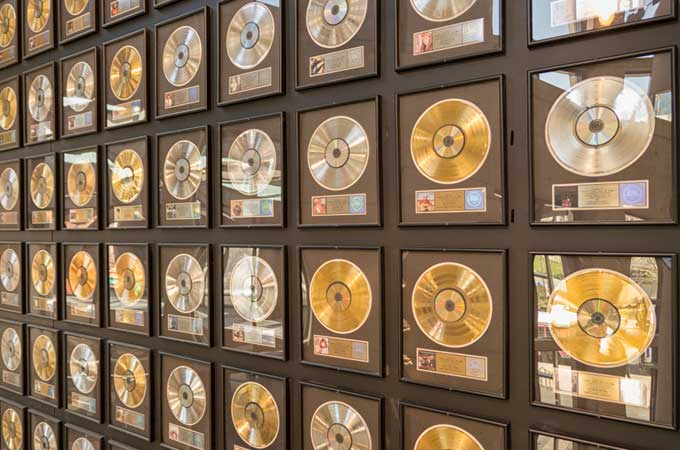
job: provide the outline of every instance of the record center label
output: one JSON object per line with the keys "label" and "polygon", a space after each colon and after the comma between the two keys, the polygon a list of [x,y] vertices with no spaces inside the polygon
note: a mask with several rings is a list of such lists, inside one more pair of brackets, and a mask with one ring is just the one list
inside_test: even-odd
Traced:
{"label": "record center label", "polygon": [[167,324],[168,330],[180,333],[190,334],[199,336],[203,336],[203,322],[202,318],[198,317],[179,316],[179,315],[168,314],[168,319]]}
{"label": "record center label", "polygon": [[12,372],[7,370],[3,370],[2,373],[2,379],[3,383],[11,385],[18,387],[21,387],[21,377],[19,373]]}
{"label": "record center label", "polygon": [[314,354],[318,356],[330,357],[367,363],[369,362],[369,350],[367,341],[356,340],[319,335],[314,335]]}
{"label": "record center label", "polygon": [[417,370],[425,372],[429,372],[444,375],[471,379],[483,381],[488,381],[487,365],[488,361],[486,357],[439,351],[417,348]]}
{"label": "record center label", "polygon": [[201,217],[201,204],[198,200],[194,202],[180,203],[170,203],[166,204],[166,220],[199,220]]}
{"label": "record center label", "polygon": [[33,390],[35,394],[52,399],[56,399],[56,391],[55,386],[38,380],[34,380],[33,386]]}
{"label": "record center label", "polygon": [[0,145],[6,145],[13,144],[17,142],[17,131],[15,130],[11,130],[0,133]]}
{"label": "record center label", "polygon": [[91,26],[91,15],[89,11],[86,13],[72,19],[66,21],[66,31],[65,29],[66,36],[70,36],[79,32],[83,31]]}
{"label": "record center label", "polygon": [[364,45],[356,47],[329,53],[313,56],[309,58],[309,77],[316,77],[349,70],[363,68],[365,64],[364,59]]}
{"label": "record center label", "polygon": [[70,403],[70,409],[82,410],[88,413],[95,414],[97,410],[97,402],[95,398],[83,395],[74,391],[71,396]]}
{"label": "record center label", "polygon": [[232,95],[272,86],[272,67],[267,67],[262,69],[231,76],[230,76],[228,81],[229,91],[229,95]]}
{"label": "record center label", "polygon": [[113,216],[114,221],[118,222],[122,221],[126,222],[137,221],[144,221],[143,209],[143,205],[126,205],[124,206],[115,206],[113,209]]}
{"label": "record center label", "polygon": [[87,111],[85,112],[71,115],[67,117],[67,123],[66,121],[68,131],[73,131],[92,126],[93,124],[93,115],[92,111]]}
{"label": "record center label", "polygon": [[465,188],[463,189],[453,189],[418,191],[415,192],[415,210],[416,214],[448,213],[483,212],[487,211],[486,198],[486,188]]}
{"label": "record center label", "polygon": [[252,326],[247,324],[233,324],[232,329],[232,341],[237,342],[274,348],[276,347],[276,340],[275,329]]}
{"label": "record center label", "polygon": [[204,434],[197,431],[194,431],[172,423],[170,423],[168,427],[168,436],[170,440],[201,450],[204,450]]}
{"label": "record center label", "polygon": [[419,32],[413,34],[413,55],[415,56],[476,44],[484,43],[484,18],[481,18],[473,20],[449,25]]}
{"label": "record center label", "polygon": [[36,225],[51,225],[53,222],[53,210],[41,210],[39,211],[32,211],[31,216],[31,224]]}
{"label": "record center label", "polygon": [[50,43],[51,30],[48,30],[30,37],[29,36],[28,43],[28,51],[33,51],[45,46]]}
{"label": "record center label", "polygon": [[336,216],[359,215],[366,215],[366,194],[363,193],[359,194],[334,195],[324,196],[312,196],[312,216]]}
{"label": "record center label", "polygon": [[554,393],[631,406],[648,407],[650,403],[650,394],[649,390],[643,381],[639,379],[572,370],[568,367],[558,367],[554,387]]}
{"label": "record center label", "polygon": [[143,431],[145,430],[145,416],[129,409],[117,406],[115,408],[115,420],[120,423],[136,428]]}
{"label": "record center label", "polygon": [[582,210],[607,210],[630,209],[649,209],[649,183],[647,179],[638,181],[583,183],[553,185],[553,211]]}
{"label": "record center label", "polygon": [[230,200],[230,211],[232,220],[241,218],[245,219],[252,218],[257,218],[274,217],[274,203],[273,199],[244,199],[240,200]]}
{"label": "record center label", "polygon": [[557,0],[550,3],[550,23],[551,27],[560,27],[591,19],[597,19],[603,17],[606,24],[608,17],[615,14],[628,12],[637,9],[644,8],[646,0],[620,0],[612,2],[607,2],[603,7],[603,0]]}
{"label": "record center label", "polygon": [[110,15],[112,19],[118,16],[131,11],[140,7],[140,0],[116,0],[111,2],[110,7]]}

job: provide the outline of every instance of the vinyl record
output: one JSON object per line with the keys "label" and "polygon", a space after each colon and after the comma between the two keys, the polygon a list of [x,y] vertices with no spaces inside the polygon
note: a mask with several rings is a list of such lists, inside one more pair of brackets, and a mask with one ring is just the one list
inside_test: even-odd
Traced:
{"label": "vinyl record", "polygon": [[441,345],[449,347],[466,347],[480,339],[489,327],[492,316],[492,298],[488,288],[481,276],[468,266],[451,262],[446,262],[431,266],[420,275],[413,288],[411,305],[414,317],[420,330],[431,340]]}
{"label": "vinyl record", "polygon": [[26,20],[30,30],[34,33],[38,33],[44,30],[48,24],[51,17],[51,9],[52,1],[48,0],[26,0]]}
{"label": "vinyl record", "polygon": [[551,335],[560,348],[575,360],[592,367],[608,368],[619,367],[633,362],[646,351],[655,336],[656,328],[656,320],[655,307],[647,294],[635,281],[616,271],[598,268],[581,270],[566,277],[555,289],[550,296],[547,308]]}
{"label": "vinyl record", "polygon": [[87,63],[82,60],[73,65],[67,76],[66,85],[66,97],[63,99],[64,105],[69,107],[76,112],[80,112],[86,109],[94,101],[95,81],[95,76],[92,67]]}
{"label": "vinyl record", "polygon": [[278,406],[276,400],[267,388],[257,382],[247,382],[240,385],[233,394],[231,402],[231,418],[236,431],[242,440],[254,448],[261,449],[268,447],[274,442],[278,435],[280,426],[280,419]]}
{"label": "vinyl record", "polygon": [[43,122],[48,116],[52,107],[54,99],[54,93],[52,84],[46,75],[37,75],[32,81],[29,87],[28,98],[28,107],[31,117],[37,122]]}
{"label": "vinyl record", "polygon": [[181,26],[173,31],[167,40],[162,53],[162,62],[163,72],[166,80],[174,86],[183,86],[190,82],[195,76],[202,62],[202,43],[198,31],[192,27],[188,26]]}
{"label": "vinyl record", "polygon": [[87,438],[83,437],[78,437],[73,443],[71,447],[71,450],[95,450],[95,449],[92,443]]}
{"label": "vinyl record", "polygon": [[87,162],[72,162],[67,175],[67,189],[69,199],[77,206],[82,207],[87,205],[92,199],[95,193],[96,185],[96,170],[94,164]]}
{"label": "vinyl record", "polygon": [[131,353],[127,353],[122,355],[116,360],[113,371],[113,383],[116,394],[121,403],[129,408],[137,408],[144,400],[147,390],[147,378],[145,368],[139,359]]}
{"label": "vinyl record", "polygon": [[0,48],[7,48],[16,34],[17,22],[17,15],[13,5],[9,3],[6,3],[0,7]]}
{"label": "vinyl record", "polygon": [[[0,128],[7,130],[13,126],[16,120],[18,108],[18,104],[17,95],[14,89],[9,86],[5,86],[0,92]],[[8,7],[8,4],[4,5]]]}
{"label": "vinyl record", "polygon": [[6,248],[0,256],[0,282],[4,290],[10,292],[14,292],[19,286],[21,278],[21,271],[22,271],[20,259],[18,254],[13,248]]}
{"label": "vinyl record", "polygon": [[88,5],[90,0],[63,0],[67,11],[71,16],[76,16],[82,13]]}
{"label": "vinyl record", "polygon": [[368,280],[363,272],[352,262],[342,259],[332,259],[322,264],[313,275],[310,284],[310,302],[312,311],[317,320],[327,329],[337,334],[347,334],[357,330],[367,321],[372,305],[372,291]]}
{"label": "vinyl record", "polygon": [[316,410],[311,420],[311,441],[315,449],[332,450],[371,450],[372,444],[370,430],[363,417],[353,408],[348,404],[338,401],[331,401],[323,404]]}
{"label": "vinyl record", "polygon": [[232,18],[227,29],[225,46],[229,58],[233,65],[241,69],[250,69],[255,67],[263,61],[270,52],[276,34],[274,17],[268,7],[261,3],[253,1],[242,6]]}
{"label": "vinyl record", "polygon": [[416,122],[411,133],[410,146],[412,160],[420,173],[431,181],[441,184],[452,184],[459,183],[473,176],[483,165],[488,155],[491,143],[491,127],[485,115],[475,104],[463,99],[446,99],[433,104],[424,111]]}
{"label": "vinyl record", "polygon": [[204,300],[206,289],[206,275],[203,268],[197,259],[187,253],[182,253],[175,256],[169,263],[166,270],[165,283],[165,290],[169,301],[177,311],[187,314],[193,312],[201,305]]}
{"label": "vinyl record", "polygon": [[478,0],[410,0],[413,8],[418,15],[429,21],[440,22],[452,20],[466,13]]}
{"label": "vinyl record", "polygon": [[16,206],[19,196],[19,181],[17,173],[13,168],[5,168],[0,175],[0,188],[2,189],[0,192],[0,204],[4,210],[11,210]]}
{"label": "vinyl record", "polygon": [[8,408],[3,412],[2,419],[2,438],[7,450],[20,450],[23,446],[23,421],[21,417],[14,408]]}
{"label": "vinyl record", "polygon": [[120,255],[116,260],[114,264],[114,271],[110,275],[113,288],[117,298],[125,306],[130,307],[136,304],[142,297],[145,291],[146,285],[146,276],[144,266],[141,260],[134,253],[126,252]]}
{"label": "vinyl record", "polygon": [[31,198],[34,205],[39,209],[43,209],[49,206],[53,198],[55,187],[55,181],[52,169],[47,163],[39,163],[32,170],[30,182]]}
{"label": "vinyl record", "polygon": [[269,188],[271,182],[275,174],[277,161],[276,150],[274,143],[268,134],[258,129],[249,129],[240,134],[233,142],[230,148],[226,162],[227,176],[233,188],[245,195],[255,195]]}
{"label": "vinyl record", "polygon": [[48,382],[55,376],[56,372],[57,356],[54,344],[48,336],[41,334],[34,340],[32,351],[32,362],[35,373],[42,381]]}
{"label": "vinyl record", "polygon": [[178,421],[184,425],[191,426],[199,422],[203,417],[205,413],[207,405],[207,400],[206,393],[203,382],[197,372],[186,366],[178,366],[171,372],[167,381],[166,389],[167,401],[173,415]]}
{"label": "vinyl record", "polygon": [[97,384],[99,373],[99,362],[94,352],[90,346],[81,342],[73,348],[69,360],[69,370],[72,381],[76,389],[82,393],[87,394],[93,391]]}
{"label": "vinyl record", "polygon": [[33,438],[33,449],[46,450],[58,450],[58,444],[56,435],[53,429],[48,423],[41,421],[36,426],[34,429]]}
{"label": "vinyl record", "polygon": [[171,147],[166,156],[164,164],[164,178],[166,187],[169,193],[177,200],[187,200],[197,192],[203,178],[205,167],[205,159],[202,155],[197,145],[190,141],[186,140],[180,140]]}
{"label": "vinyl record", "polygon": [[130,45],[127,45],[120,48],[115,54],[112,60],[109,75],[109,79],[112,92],[117,99],[123,101],[130,99],[137,91],[142,82],[143,70],[142,57],[136,48]]}
{"label": "vinyl record", "polygon": [[70,287],[74,296],[81,300],[90,300],[94,294],[97,286],[97,271],[96,264],[92,256],[86,251],[78,251],[71,259],[68,270],[68,279]]}
{"label": "vinyl record", "polygon": [[344,190],[355,184],[363,174],[368,164],[371,149],[369,143],[368,137],[363,127],[354,119],[344,116],[336,116],[326,120],[317,127],[310,139],[307,151],[309,169],[316,182],[326,189],[334,191]]}
{"label": "vinyl record", "polygon": [[3,331],[0,342],[0,354],[2,358],[2,361],[7,370],[14,371],[18,369],[22,361],[22,345],[20,336],[14,328],[8,327]]}
{"label": "vinyl record", "polygon": [[306,12],[306,24],[309,35],[318,46],[326,48],[337,48],[349,42],[361,28],[366,18],[368,7],[368,0],[309,0]]}
{"label": "vinyl record", "polygon": [[414,450],[484,450],[484,448],[474,436],[462,429],[451,425],[442,424],[433,426],[424,431],[418,438],[414,446]]}
{"label": "vinyl record", "polygon": [[551,155],[560,166],[572,173],[590,177],[598,177],[610,175],[620,172],[634,163],[646,152],[654,136],[655,126],[655,114],[654,107],[648,95],[633,82],[616,77],[600,76],[587,79],[576,84],[562,94],[554,103],[547,116],[545,128],[545,138]]}
{"label": "vinyl record", "polygon": [[228,286],[233,307],[239,316],[248,322],[261,322],[267,319],[275,309],[278,301],[278,283],[275,272],[265,259],[255,256],[245,256],[238,261],[232,270]]}
{"label": "vinyl record", "polygon": [[124,149],[115,158],[112,164],[110,162],[111,180],[111,188],[113,193],[118,200],[125,204],[131,203],[137,199],[141,193],[144,185],[145,175],[144,164],[142,159],[136,151],[132,149]]}
{"label": "vinyl record", "polygon": [[44,250],[39,250],[33,257],[31,265],[31,279],[34,288],[39,295],[49,295],[52,291],[55,285],[56,273],[56,265],[50,253]]}

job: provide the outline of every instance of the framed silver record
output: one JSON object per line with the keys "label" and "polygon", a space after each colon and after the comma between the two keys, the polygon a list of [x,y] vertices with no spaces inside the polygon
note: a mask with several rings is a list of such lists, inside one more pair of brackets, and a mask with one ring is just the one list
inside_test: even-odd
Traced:
{"label": "framed silver record", "polygon": [[56,140],[58,127],[57,118],[57,104],[56,63],[51,62],[33,69],[23,75],[23,84],[25,88],[23,94],[24,134],[24,146],[32,145]]}
{"label": "framed silver record", "polygon": [[[17,148],[21,144],[22,132],[22,108],[21,77],[17,75],[0,82],[0,150],[11,150]],[[0,6],[0,15],[2,10],[2,6]]]}
{"label": "framed silver record", "polygon": [[62,422],[54,417],[46,415],[36,410],[32,409],[28,411],[28,424],[26,444],[30,450],[60,450],[62,439]]}
{"label": "framed silver record", "polygon": [[0,68],[4,68],[10,66],[19,62],[21,54],[20,31],[22,27],[20,23],[21,12],[18,0],[4,0],[0,2],[0,20],[4,25],[0,31]]}
{"label": "framed silver record", "polygon": [[23,213],[24,209],[23,204],[24,197],[23,195],[24,187],[22,178],[24,175],[23,171],[22,160],[16,159],[14,160],[7,160],[0,163],[0,229],[5,230],[21,230],[23,222]]}
{"label": "framed silver record", "polygon": [[0,388],[24,396],[25,388],[26,362],[28,359],[26,353],[26,337],[25,324],[7,320],[0,320]]}
{"label": "framed silver record", "polygon": [[100,0],[101,12],[101,27],[106,28],[135,17],[145,14],[147,11],[147,0]]}
{"label": "framed silver record", "polygon": [[98,51],[97,46],[62,59],[60,65],[60,86],[61,90],[60,115],[60,134],[63,138],[93,133],[98,130],[98,113],[99,107],[98,96],[99,88]]}
{"label": "framed silver record", "polygon": [[27,0],[23,2],[21,17],[23,25],[22,30],[22,53],[23,59],[27,59],[47,51],[55,47],[56,39],[56,18],[58,14],[56,10],[58,7],[56,0]]}
{"label": "framed silver record", "polygon": [[102,385],[103,387],[102,343],[101,339],[72,333],[64,333],[65,346],[64,363],[66,374],[66,412],[97,422],[102,422],[103,412]]}
{"label": "framed silver record", "polygon": [[71,424],[65,424],[66,446],[65,450],[104,450],[104,440],[102,436],[91,431]]}
{"label": "framed silver record", "polygon": [[59,45],[64,44],[94,33],[97,31],[98,23],[98,0],[57,0],[59,4],[58,12],[59,22]]}
{"label": "framed silver record", "polygon": [[62,160],[62,190],[63,194],[62,211],[62,218],[63,228],[67,230],[98,230],[100,221],[99,206],[100,202],[99,155],[99,147],[97,145],[68,151],[61,154]]}

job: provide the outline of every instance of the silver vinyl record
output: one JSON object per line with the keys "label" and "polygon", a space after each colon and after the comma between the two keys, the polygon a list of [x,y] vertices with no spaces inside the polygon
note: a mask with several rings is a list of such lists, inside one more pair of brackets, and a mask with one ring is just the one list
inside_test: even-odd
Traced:
{"label": "silver vinyl record", "polygon": [[173,31],[167,40],[164,47],[162,55],[162,64],[164,76],[168,82],[175,86],[183,86],[190,82],[195,76],[202,62],[202,43],[198,31],[192,27],[188,26],[181,26]]}
{"label": "silver vinyl record", "polygon": [[250,69],[260,64],[268,55],[272,47],[276,32],[274,18],[268,7],[258,2],[253,1],[242,6],[232,18],[227,30],[225,45],[229,59],[235,66],[241,69]]}
{"label": "silver vinyl record", "polygon": [[92,67],[87,63],[83,61],[79,61],[70,69],[66,82],[66,95],[63,100],[65,106],[69,107],[76,112],[80,112],[86,109],[94,100],[95,79]]}
{"label": "silver vinyl record", "polygon": [[547,116],[545,130],[545,139],[552,157],[566,170],[579,175],[593,177],[605,176],[617,173],[630,166],[644,154],[653,139],[655,127],[655,117],[654,108],[647,94],[633,82],[616,77],[602,76],[587,79],[576,84],[565,92],[556,100]]}
{"label": "silver vinyl record", "polygon": [[98,362],[96,356],[91,348],[87,344],[81,343],[74,347],[69,358],[69,369],[71,378],[74,385],[80,392],[86,394],[91,392],[96,386],[98,378]]}
{"label": "silver vinyl record", "polygon": [[273,142],[267,133],[258,129],[249,129],[240,134],[231,145],[226,162],[228,178],[234,188],[245,195],[255,195],[268,188],[273,178],[276,168],[276,150]]}
{"label": "silver vinyl record", "polygon": [[167,190],[175,199],[182,200],[186,200],[196,193],[200,185],[205,169],[205,162],[200,150],[193,142],[186,140],[180,140],[174,144],[168,152],[165,159],[164,166],[164,178]]}
{"label": "silver vinyl record", "polygon": [[371,450],[372,446],[370,431],[363,417],[353,408],[348,404],[338,401],[331,401],[323,404],[316,410],[312,418],[310,431],[313,447],[317,450]]}
{"label": "silver vinyl record", "polygon": [[40,122],[46,119],[51,109],[54,97],[53,87],[49,79],[43,75],[39,75],[32,80],[29,88],[28,101],[28,106],[30,115],[35,121]]}
{"label": "silver vinyl record", "polygon": [[316,44],[325,48],[337,48],[349,42],[361,28],[365,20],[368,7],[368,0],[310,0],[306,12],[306,24],[309,35]]}
{"label": "silver vinyl record", "polygon": [[416,13],[428,21],[439,22],[452,20],[466,13],[478,0],[410,0],[412,6]]}
{"label": "silver vinyl record", "polygon": [[19,195],[19,181],[18,176],[15,170],[11,168],[4,169],[0,175],[0,198],[0,204],[4,210],[11,210],[16,206]]}
{"label": "silver vinyl record", "polygon": [[317,127],[312,136],[307,149],[309,170],[317,183],[326,189],[334,191],[344,190],[356,183],[363,174],[369,161],[370,148],[367,134],[361,125],[352,118],[344,116],[336,116],[326,120]]}
{"label": "silver vinyl record", "polygon": [[58,450],[58,444],[55,432],[51,426],[47,422],[41,421],[35,426],[33,434],[33,449],[38,450]]}
{"label": "silver vinyl record", "polygon": [[8,327],[3,331],[0,341],[0,353],[4,366],[11,371],[18,369],[21,363],[22,355],[22,346],[20,337],[14,328]]}
{"label": "silver vinyl record", "polygon": [[200,306],[204,299],[206,287],[205,273],[203,268],[196,258],[186,253],[182,253],[175,256],[169,263],[166,271],[165,282],[165,288],[168,299],[175,309],[180,312],[187,314],[193,312]]}
{"label": "silver vinyl record", "polygon": [[19,285],[21,277],[21,266],[19,256],[15,250],[7,247],[0,256],[0,282],[6,291],[13,292]]}
{"label": "silver vinyl record", "polygon": [[245,256],[238,261],[234,267],[228,284],[233,306],[238,315],[245,320],[251,322],[260,322],[266,320],[275,309],[278,299],[278,284],[275,272],[265,260],[256,256]]}
{"label": "silver vinyl record", "polygon": [[93,445],[87,438],[83,437],[78,437],[73,443],[71,447],[71,450],[95,450]]}
{"label": "silver vinyl record", "polygon": [[191,426],[199,422],[203,417],[206,410],[207,402],[206,393],[203,382],[197,372],[186,366],[178,366],[171,372],[167,381],[166,389],[167,401],[171,411],[175,418],[184,425]]}

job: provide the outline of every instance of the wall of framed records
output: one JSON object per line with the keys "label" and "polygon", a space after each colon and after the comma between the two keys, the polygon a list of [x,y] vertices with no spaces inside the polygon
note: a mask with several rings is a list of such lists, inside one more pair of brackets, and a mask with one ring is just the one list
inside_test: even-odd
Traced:
{"label": "wall of framed records", "polygon": [[679,241],[677,171],[678,5],[672,0],[0,0],[0,450],[313,450],[662,450],[679,447],[677,307]]}

